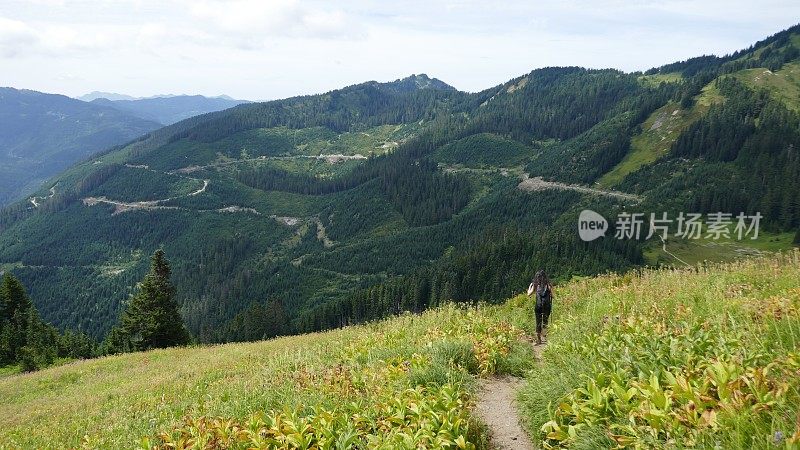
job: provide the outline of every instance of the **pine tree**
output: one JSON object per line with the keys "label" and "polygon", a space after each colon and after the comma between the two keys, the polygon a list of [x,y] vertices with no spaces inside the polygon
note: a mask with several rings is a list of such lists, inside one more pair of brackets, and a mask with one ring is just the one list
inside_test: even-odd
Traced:
{"label": "pine tree", "polygon": [[15,277],[7,273],[3,278],[0,288],[0,364],[14,363],[18,358],[20,351],[26,342],[30,312],[33,308],[32,302],[27,295],[23,286]]}
{"label": "pine tree", "polygon": [[59,335],[55,328],[43,322],[32,302],[28,296],[22,283],[10,274],[6,274],[0,286],[0,364],[9,364],[20,363],[23,371],[33,371],[52,364],[59,353]]}
{"label": "pine tree", "polygon": [[23,370],[28,372],[35,371],[53,364],[54,360],[58,355],[58,334],[55,328],[43,322],[39,316],[37,310],[32,307],[27,310],[27,328],[25,331],[25,345],[19,349],[18,358]]}
{"label": "pine tree", "polygon": [[152,255],[150,272],[146,275],[140,286],[139,292],[134,296],[121,318],[119,326],[112,330],[107,337],[104,347],[107,353],[114,353],[132,351],[141,351],[150,349],[184,345],[191,341],[191,337],[186,328],[175,301],[175,288],[170,280],[171,270],[163,250],[159,249]]}

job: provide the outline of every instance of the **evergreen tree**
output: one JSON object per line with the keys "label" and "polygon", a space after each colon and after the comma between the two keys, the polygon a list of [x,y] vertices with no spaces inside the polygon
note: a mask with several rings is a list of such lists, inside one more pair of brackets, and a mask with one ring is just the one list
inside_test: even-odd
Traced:
{"label": "evergreen tree", "polygon": [[76,332],[71,330],[66,330],[58,339],[58,354],[69,358],[84,359],[94,357],[97,353],[97,343],[83,332]]}
{"label": "evergreen tree", "polygon": [[265,304],[254,302],[230,321],[226,325],[217,335],[217,340],[223,342],[250,341],[260,340],[288,334],[292,331],[291,329],[281,301],[277,300],[270,300]]}
{"label": "evergreen tree", "polygon": [[52,365],[58,355],[58,334],[55,328],[43,322],[35,308],[31,307],[27,311],[26,317],[27,327],[25,331],[25,345],[19,348],[18,358],[23,370],[29,372]]}
{"label": "evergreen tree", "polygon": [[104,350],[109,353],[115,353],[131,351],[141,351],[150,349],[184,345],[189,343],[191,338],[178,311],[177,303],[175,301],[175,288],[170,280],[171,269],[162,249],[158,249],[152,256],[150,272],[146,275],[140,286],[139,292],[133,296],[128,307],[122,315],[118,327],[110,332],[104,344]]}
{"label": "evergreen tree", "polygon": [[[19,363],[24,371],[32,371],[51,365],[58,356],[71,356],[73,352],[69,347],[71,341],[61,341],[58,331],[53,327],[42,320],[20,281],[10,274],[6,274],[0,285],[0,365],[14,364]],[[88,345],[91,353],[91,341],[87,338],[83,345]]]}
{"label": "evergreen tree", "polygon": [[0,288],[0,364],[8,364],[17,361],[20,351],[25,344],[28,332],[29,313],[33,306],[22,285],[15,277],[7,273],[3,278]]}

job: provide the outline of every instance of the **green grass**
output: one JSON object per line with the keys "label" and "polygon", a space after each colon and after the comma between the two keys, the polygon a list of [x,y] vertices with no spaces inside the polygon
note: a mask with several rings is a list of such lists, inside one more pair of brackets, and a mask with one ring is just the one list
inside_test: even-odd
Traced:
{"label": "green grass", "polygon": [[680,82],[683,78],[680,73],[668,73],[666,74],[661,74],[643,75],[638,78],[641,83],[650,86],[656,87],[663,82],[667,83]]}
{"label": "green grass", "polygon": [[[485,430],[472,414],[477,378],[494,374],[514,374],[528,379],[519,399],[527,429],[545,447],[596,448],[614,446],[614,442],[647,447],[677,447],[768,448],[777,430],[787,438],[800,439],[795,423],[798,412],[800,376],[800,252],[692,269],[662,269],[578,279],[556,288],[549,345],[538,365],[522,333],[532,333],[532,301],[518,295],[503,305],[468,308],[446,306],[418,315],[407,314],[380,322],[333,331],[250,343],[160,350],[74,362],[27,375],[7,367],[0,381],[0,448],[126,448],[152,446],[201,447],[205,441],[236,448],[263,445],[336,445],[392,448],[427,447],[486,448]],[[686,406],[697,393],[697,416]],[[769,239],[759,244],[765,250],[779,245]]]}
{"label": "green grass", "polygon": [[[460,437],[482,448],[481,427],[468,415],[474,389],[474,377],[504,370],[521,374],[533,362],[529,347],[526,358],[520,358],[517,337],[521,332],[499,308],[461,309],[450,306],[417,316],[409,315],[374,324],[347,328],[337,331],[276,339],[264,342],[162,350],[80,361],[30,374],[13,375],[0,378],[0,447],[59,448],[84,446],[94,448],[132,448],[147,438],[152,443],[172,439],[158,436],[161,431],[176,438],[207,417],[222,417],[249,424],[264,417],[308,422],[315,429],[304,434],[324,440],[323,432],[341,426],[339,435],[349,429],[357,434],[359,442],[405,448],[407,438],[433,446],[452,444]],[[380,415],[387,411],[404,419],[382,425]],[[349,418],[362,417],[353,430]],[[440,413],[451,418],[442,423]],[[298,437],[284,428],[285,435]],[[205,433],[216,433],[210,425]],[[513,360],[506,360],[506,355],[516,355]]]}
{"label": "green grass", "polygon": [[528,378],[520,398],[529,431],[544,448],[757,448],[796,448],[800,442],[800,391],[800,251],[782,255],[698,268],[647,271],[578,280],[556,289],[554,321],[550,331],[550,342],[539,365]]}
{"label": "green grass", "polygon": [[10,365],[6,366],[0,367],[0,378],[7,376],[18,374],[22,372],[22,370],[21,366],[17,365]]}
{"label": "green grass", "polygon": [[312,155],[327,154],[361,155],[366,156],[383,154],[394,150],[399,144],[413,135],[417,129],[417,124],[401,124],[399,125],[382,125],[361,131],[347,132],[334,136],[329,139],[310,142],[304,146],[298,146],[297,153]]}
{"label": "green grass", "polygon": [[[730,238],[711,239],[704,236],[699,239],[670,239],[666,247],[668,251],[687,263],[693,265],[709,262],[729,262],[739,259],[756,256],[761,256],[768,253],[792,249],[794,234],[790,232],[780,233],[772,233],[760,231],[758,239],[752,240],[748,238],[741,240]],[[664,264],[672,266],[683,266],[684,264],[664,252],[660,241],[653,239],[646,247],[644,251],[645,262],[649,265],[654,265]]]}
{"label": "green grass", "polygon": [[754,88],[760,88],[765,89],[775,98],[783,102],[787,108],[796,111],[800,111],[800,63],[796,62],[792,62],[784,65],[781,69],[774,73],[765,68],[756,68],[739,71],[734,74],[737,79],[744,82]]}
{"label": "green grass", "polygon": [[604,187],[611,187],[619,183],[629,174],[644,166],[652,163],[662,156],[666,155],[683,130],[706,113],[711,105],[721,103],[724,99],[712,82],[704,87],[699,95],[695,97],[695,104],[688,110],[681,109],[677,103],[671,102],[653,112],[641,126],[642,131],[631,138],[631,148],[627,155],[613,168],[599,179],[598,183]]}

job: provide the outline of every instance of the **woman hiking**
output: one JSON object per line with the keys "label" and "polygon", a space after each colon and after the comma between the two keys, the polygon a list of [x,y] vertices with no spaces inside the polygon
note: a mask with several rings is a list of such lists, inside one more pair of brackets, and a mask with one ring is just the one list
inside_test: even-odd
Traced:
{"label": "woman hiking", "polygon": [[552,285],[544,270],[538,270],[528,289],[528,295],[536,294],[535,312],[536,322],[537,342],[538,346],[542,344],[542,337],[543,331],[546,331],[550,314],[552,309]]}

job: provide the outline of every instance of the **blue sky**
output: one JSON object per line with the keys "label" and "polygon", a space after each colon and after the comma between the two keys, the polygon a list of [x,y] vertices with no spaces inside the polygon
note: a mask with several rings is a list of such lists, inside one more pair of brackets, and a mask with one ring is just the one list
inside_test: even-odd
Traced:
{"label": "blue sky", "polygon": [[800,21],[800,1],[634,0],[488,2],[467,0],[362,1],[236,0],[153,1],[147,0],[83,1],[57,0],[1,0],[0,9],[0,85],[76,96],[95,90],[142,96],[172,93],[225,94],[244,99],[270,99],[321,92],[368,80],[390,81],[414,73],[428,73],[463,90],[478,91],[540,67],[562,65],[640,70],[702,54],[730,53]]}

